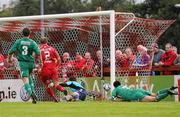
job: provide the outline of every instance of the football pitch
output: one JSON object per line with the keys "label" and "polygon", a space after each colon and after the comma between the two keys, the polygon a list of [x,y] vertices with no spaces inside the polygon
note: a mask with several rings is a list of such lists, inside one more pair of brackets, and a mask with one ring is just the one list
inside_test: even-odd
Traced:
{"label": "football pitch", "polygon": [[152,103],[132,102],[100,102],[102,101],[95,102],[92,101],[88,102],[70,102],[66,103],[64,102],[60,103],[46,102],[38,102],[37,104],[25,103],[0,103],[0,117],[180,117],[180,103],[174,102],[156,102]]}

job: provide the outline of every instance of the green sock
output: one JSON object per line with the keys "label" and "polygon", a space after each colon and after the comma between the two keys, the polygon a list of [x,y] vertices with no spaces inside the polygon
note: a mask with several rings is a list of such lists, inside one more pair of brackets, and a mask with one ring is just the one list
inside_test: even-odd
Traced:
{"label": "green sock", "polygon": [[162,94],[158,94],[156,97],[156,100],[159,101],[165,98],[170,94],[167,93],[160,93]]}
{"label": "green sock", "polygon": [[34,92],[34,85],[33,80],[31,75],[29,78],[29,83],[32,91]]}
{"label": "green sock", "polygon": [[158,95],[161,94],[168,93],[169,88],[164,88],[166,89],[159,90],[157,93]]}
{"label": "green sock", "polygon": [[30,97],[32,93],[31,87],[27,82],[26,84],[24,84],[25,89],[28,93]]}

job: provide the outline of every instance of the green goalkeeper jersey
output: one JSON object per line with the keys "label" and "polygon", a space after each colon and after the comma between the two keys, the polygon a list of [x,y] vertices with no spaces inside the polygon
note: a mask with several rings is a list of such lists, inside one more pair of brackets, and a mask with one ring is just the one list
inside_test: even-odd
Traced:
{"label": "green goalkeeper jersey", "polygon": [[119,98],[123,101],[140,101],[146,96],[151,94],[147,91],[142,89],[133,89],[123,86],[119,86],[115,88],[112,92],[112,99],[113,101],[115,97],[121,97]]}
{"label": "green goalkeeper jersey", "polygon": [[18,52],[18,61],[27,62],[34,62],[34,58],[33,53],[34,52],[38,55],[40,55],[40,50],[37,44],[36,43],[36,42],[29,38],[24,38],[20,39],[16,40],[16,41],[9,51],[8,53],[11,54],[15,52]]}

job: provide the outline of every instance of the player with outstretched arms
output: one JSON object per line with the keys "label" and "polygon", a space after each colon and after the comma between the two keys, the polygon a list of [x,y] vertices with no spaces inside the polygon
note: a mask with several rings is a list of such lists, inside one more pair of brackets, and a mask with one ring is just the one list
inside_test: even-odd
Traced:
{"label": "player with outstretched arms", "polygon": [[29,38],[31,32],[28,28],[24,28],[22,32],[24,37],[20,39],[16,40],[16,41],[11,48],[8,53],[8,62],[11,63],[12,63],[12,57],[15,52],[17,52],[17,56],[20,68],[20,70],[21,74],[25,89],[29,95],[32,99],[33,101],[31,102],[36,103],[37,99],[37,98],[34,91],[34,87],[33,80],[31,74],[34,68],[34,58],[33,53],[37,54],[38,55],[38,59],[40,63],[39,66],[41,69],[41,61],[40,54],[40,50],[38,46],[35,41]]}
{"label": "player with outstretched arms", "polygon": [[173,91],[179,87],[176,87],[172,86],[171,88],[167,88],[160,90],[156,93],[155,94],[147,91],[143,89],[133,89],[123,86],[120,85],[122,84],[118,81],[116,81],[112,84],[114,85],[114,90],[112,92],[111,99],[114,101],[120,101],[118,100],[125,101],[132,101],[149,102],[156,102],[160,101],[170,95],[178,95],[178,93],[179,92]]}
{"label": "player with outstretched arms", "polygon": [[68,99],[66,100],[68,101],[72,101],[70,100],[74,101],[81,100],[81,101],[85,101],[87,93],[83,86],[79,83],[76,81],[76,76],[75,78],[73,74],[71,77],[70,75],[69,81],[62,83],[59,84],[64,87],[69,87],[72,93],[71,95],[67,95],[66,97],[70,98]]}
{"label": "player with outstretched arms", "polygon": [[[42,81],[45,85],[46,86],[46,90],[50,96],[54,99],[55,102],[59,102],[58,101],[57,97],[56,97],[51,85],[52,84],[53,84],[55,88],[61,92],[64,92],[65,95],[67,95],[67,91],[60,85],[59,86],[58,67],[61,62],[60,56],[59,55],[55,48],[52,47],[47,44],[47,39],[44,37],[42,37],[40,41],[41,45],[40,46],[41,54],[43,65],[40,75],[40,77]],[[51,79],[54,82],[52,83],[51,84]]]}

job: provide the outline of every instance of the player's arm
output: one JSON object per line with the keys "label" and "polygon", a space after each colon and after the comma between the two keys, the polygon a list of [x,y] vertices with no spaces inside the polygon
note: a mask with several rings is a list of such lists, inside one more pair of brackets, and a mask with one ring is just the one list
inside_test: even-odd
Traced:
{"label": "player's arm", "polygon": [[120,96],[117,96],[115,88],[112,92],[111,99],[113,101],[117,101],[115,102],[121,101],[121,100]]}
{"label": "player's arm", "polygon": [[61,85],[63,87],[67,87],[69,86],[65,83],[61,83],[58,85]]}
{"label": "player's arm", "polygon": [[8,57],[8,62],[11,62],[13,54],[17,51],[18,41],[16,41],[13,45],[8,52],[8,56],[7,59]]}
{"label": "player's arm", "polygon": [[57,67],[61,62],[61,59],[57,51],[55,49],[54,53],[55,52],[56,59],[56,63]]}
{"label": "player's arm", "polygon": [[37,56],[37,60],[39,65],[39,69],[41,69],[43,64],[42,63],[42,59],[40,49],[36,43],[34,41],[34,51]]}

